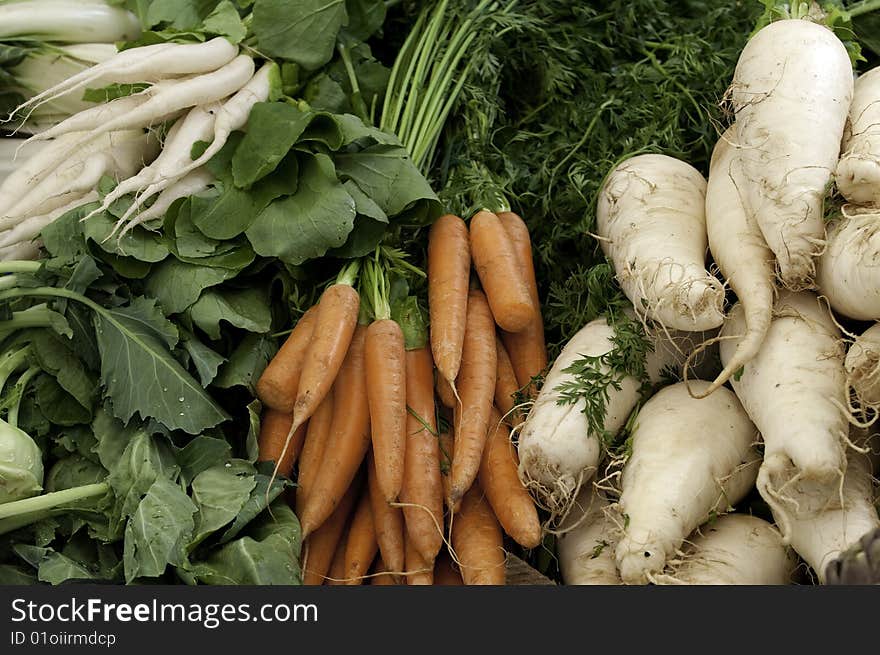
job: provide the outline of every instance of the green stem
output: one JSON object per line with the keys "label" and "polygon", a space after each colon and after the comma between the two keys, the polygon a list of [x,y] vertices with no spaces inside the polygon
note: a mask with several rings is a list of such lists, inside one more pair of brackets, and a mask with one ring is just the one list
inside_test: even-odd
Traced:
{"label": "green stem", "polygon": [[335,284],[346,284],[350,286],[354,286],[357,279],[360,267],[360,260],[354,260],[353,262],[344,267],[337,277]]}
{"label": "green stem", "polygon": [[[411,78],[413,68],[415,64],[415,55],[418,47],[417,43],[421,36],[422,29],[429,13],[425,10],[421,12],[415,24],[407,37],[395,62],[390,75],[383,107],[380,128],[387,132],[397,133],[400,117],[406,98],[407,81]],[[398,77],[405,65],[407,70],[403,75],[402,81],[398,88]],[[392,111],[392,102],[395,103]]]}
{"label": "green stem", "polygon": [[10,375],[11,375],[25,364],[30,350],[30,346],[26,346],[16,351],[4,353],[1,357],[0,362],[0,393],[2,391]]}
{"label": "green stem", "polygon": [[41,267],[40,262],[12,260],[13,261],[0,262],[0,273],[35,273],[39,271]]}
{"label": "green stem", "polygon": [[354,108],[356,113],[366,124],[370,124],[370,118],[365,104],[362,97],[354,67],[347,47],[340,42],[337,47],[351,85],[352,89],[351,103]]}
{"label": "green stem", "polygon": [[17,276],[15,274],[0,276],[0,290],[11,288],[17,286],[18,282]]}
{"label": "green stem", "polygon": [[880,0],[861,0],[863,1],[850,7],[845,10],[849,17],[852,18],[875,11],[880,9]]}
{"label": "green stem", "polygon": [[18,396],[9,411],[7,417],[7,422],[14,427],[18,428],[18,420],[21,403],[27,386],[31,379],[37,374],[41,372],[41,368],[32,366],[25,371],[19,378],[16,384],[18,392]]}
{"label": "green stem", "polygon": [[0,505],[0,520],[20,515],[41,512],[55,507],[91,497],[102,495],[110,489],[108,482],[102,482],[72,488],[6,503]]}

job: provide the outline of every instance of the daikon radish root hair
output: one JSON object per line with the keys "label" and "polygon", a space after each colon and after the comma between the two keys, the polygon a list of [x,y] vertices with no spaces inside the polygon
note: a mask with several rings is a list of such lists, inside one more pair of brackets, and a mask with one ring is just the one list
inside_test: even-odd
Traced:
{"label": "daikon radish root hair", "polygon": [[799,563],[793,551],[785,545],[777,528],[765,520],[746,514],[726,514],[700,527],[691,537],[674,560],[670,560],[665,571],[653,578],[657,584],[701,585],[784,585],[792,583]]}
{"label": "daikon radish root hair", "polygon": [[876,410],[880,409],[880,324],[874,324],[856,338],[849,348],[844,361],[847,377],[847,389],[851,391],[855,401],[857,410],[874,409],[874,414],[869,418],[872,424],[877,418]]}
{"label": "daikon radish root hair", "polygon": [[837,165],[846,121],[853,94],[853,72],[847,49],[829,28],[804,19],[787,19],[770,23],[755,34],[741,51],[729,92],[736,118],[736,140],[742,165],[741,190],[747,210],[753,215],[776,258],[779,278],[786,288],[798,290],[811,286],[815,273],[815,258],[824,248],[823,201]]}
{"label": "daikon radish root hair", "polygon": [[[565,370],[585,357],[599,357],[614,350],[615,329],[603,317],[586,324],[565,345],[546,376],[543,386],[518,433],[519,476],[543,507],[550,512],[553,520],[562,519],[576,497],[579,487],[593,476],[597,469],[603,449],[599,434],[595,434],[585,413],[586,398],[567,404],[563,402],[559,387],[575,382],[575,375]],[[687,337],[693,334],[666,330],[655,330],[649,337],[654,349],[646,358],[646,373],[652,383],[659,383],[668,367],[679,368],[694,348],[697,340]],[[622,428],[641,399],[643,382],[632,376],[621,376],[617,383],[607,389],[603,427],[603,432],[615,434]],[[609,373],[607,365],[598,364],[602,373]]]}
{"label": "daikon radish root hair", "polygon": [[856,77],[854,85],[852,101],[849,108],[849,120],[845,129],[842,151],[836,170],[835,180],[838,191],[850,202],[862,205],[880,205],[880,67],[876,67]]}
{"label": "daikon radish root hair", "polygon": [[572,508],[560,526],[557,541],[560,572],[565,585],[622,585],[614,555],[619,522],[612,516],[613,506],[597,488],[595,484],[584,484]]}
{"label": "daikon radish root hair", "polygon": [[817,261],[817,285],[820,293],[827,298],[835,312],[856,320],[875,320],[880,318],[880,209],[865,208],[859,209],[844,205],[844,214],[836,218],[829,224],[827,246]]}
{"label": "daikon radish root hair", "polygon": [[705,211],[706,179],[688,163],[663,155],[647,154],[630,158],[616,166],[607,177],[599,194],[597,209],[597,232],[603,252],[610,259],[621,287],[637,311],[671,329],[698,331],[720,327],[723,320],[724,289],[722,283],[706,270],[705,263],[708,246]]}
{"label": "daikon radish root hair", "polygon": [[[848,438],[848,413],[846,408],[844,356],[841,335],[826,305],[812,292],[786,292],[781,293],[774,309],[775,315],[760,351],[731,381],[734,390],[762,436],[764,452],[757,483],[759,494],[773,508],[777,523],[787,541],[790,535],[788,516],[798,508],[802,511],[819,509],[838,496],[845,464],[844,448]],[[722,333],[741,336],[746,330],[742,307],[735,305]],[[721,341],[722,362],[728,361],[737,346],[738,339]]]}
{"label": "daikon radish root hair", "polygon": [[[814,571],[820,583],[824,583],[828,564],[867,533],[880,527],[880,519],[875,501],[875,487],[871,472],[871,460],[869,456],[850,449],[843,485],[842,501],[835,495],[831,504],[818,511],[809,511],[794,513],[786,512],[784,519],[790,525],[790,545]],[[808,489],[806,494],[794,493],[794,501],[802,501],[805,508],[813,504]],[[774,509],[774,518],[779,519]]]}
{"label": "daikon radish root hair", "polygon": [[709,247],[716,265],[742,304],[747,330],[734,353],[705,393],[710,393],[722,385],[757,353],[770,325],[775,297],[774,258],[753,215],[745,210],[736,180],[742,178],[735,169],[740,166],[735,129],[731,126],[717,142],[712,156],[706,194],[706,218]]}
{"label": "daikon radish root hair", "polygon": [[[685,383],[678,383],[664,388],[645,403],[638,415],[632,437],[631,453],[623,468],[618,510],[624,518],[623,530],[615,549],[615,556],[622,581],[627,584],[644,584],[660,573],[691,532],[715,513],[726,512],[744,497],[753,486],[757,473],[759,457],[753,446],[757,438],[757,431],[734,393],[723,387],[703,399],[692,398]],[[709,382],[692,380],[691,387],[709,386]]]}

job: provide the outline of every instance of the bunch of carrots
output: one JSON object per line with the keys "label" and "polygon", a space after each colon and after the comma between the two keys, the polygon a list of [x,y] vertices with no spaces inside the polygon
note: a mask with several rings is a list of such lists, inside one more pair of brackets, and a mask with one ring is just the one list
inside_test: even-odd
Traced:
{"label": "bunch of carrots", "polygon": [[427,272],[430,330],[409,330],[390,317],[388,280],[377,261],[353,262],[324,290],[317,304],[304,313],[255,386],[263,408],[259,443],[261,460],[275,462],[276,472],[297,482],[292,501],[303,530],[303,584],[505,584],[504,533],[524,548],[536,548],[542,540],[542,527],[536,505],[521,481],[511,432],[521,412],[516,400],[528,396],[548,363],[528,229],[517,214],[480,211],[467,222],[449,214],[434,222],[429,233]]}

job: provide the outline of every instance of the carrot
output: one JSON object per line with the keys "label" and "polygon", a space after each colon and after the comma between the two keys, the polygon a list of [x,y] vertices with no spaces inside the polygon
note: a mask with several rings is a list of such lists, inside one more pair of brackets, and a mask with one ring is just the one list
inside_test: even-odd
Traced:
{"label": "carrot", "polygon": [[293,418],[290,413],[278,411],[268,406],[262,413],[258,443],[259,461],[270,461],[278,463],[278,473],[285,477],[290,477],[296,460],[301,450],[305,438],[307,425],[301,426],[294,434],[286,453],[281,456]]}
{"label": "carrot", "polygon": [[393,320],[383,318],[372,323],[367,330],[365,350],[365,367],[372,436],[372,444],[377,464],[376,472],[379,489],[387,504],[398,499],[403,480],[406,439],[405,431],[407,422],[405,352],[404,336],[400,326]]}
{"label": "carrot", "polygon": [[433,585],[433,561],[424,558],[414,544],[411,539],[406,539],[406,557],[407,585]]}
{"label": "carrot", "polygon": [[346,585],[361,585],[378,550],[377,540],[369,493],[363,493],[353,516],[349,530],[345,553],[345,570],[344,577]]}
{"label": "carrot", "polygon": [[503,329],[510,332],[517,332],[526,328],[537,314],[537,309],[528,288],[527,282],[512,241],[498,216],[488,211],[480,211],[470,220],[470,242],[474,265],[494,316],[494,321]]}
{"label": "carrot", "polygon": [[348,533],[342,535],[334,553],[332,563],[326,576],[325,583],[329,586],[336,586],[345,585],[345,556],[347,547]]}
{"label": "carrot", "polygon": [[357,324],[360,302],[358,292],[351,285],[355,279],[349,274],[352,268],[346,268],[340,276],[340,281],[328,287],[322,294],[318,307],[313,333],[303,365],[294,408],[294,425],[298,426],[309,419],[329,391],[339,371],[348,349]]}
{"label": "carrot", "polygon": [[494,513],[506,533],[524,548],[535,548],[540,544],[542,536],[541,524],[534,502],[520,480],[518,473],[518,459],[514,448],[510,441],[510,430],[502,421],[498,410],[493,408],[489,426],[487,444],[483,454],[479,475],[479,482]]}
{"label": "carrot", "polygon": [[314,414],[307,424],[307,430],[298,465],[295,510],[297,517],[302,514],[305,500],[313,484],[321,463],[325,445],[328,439],[333,413],[335,383]]}
{"label": "carrot", "polygon": [[434,576],[434,585],[464,585],[460,572],[454,566],[452,559],[446,551],[443,551],[435,561]]}
{"label": "carrot", "polygon": [[515,419],[510,414],[514,408],[516,395],[519,390],[519,385],[506,349],[500,338],[496,337],[497,369],[497,376],[494,399],[497,406],[508,421]]}
{"label": "carrot", "polygon": [[505,564],[506,557],[503,547],[503,537],[501,528],[478,483],[474,485],[463,497],[460,510],[455,516],[452,528],[452,544],[460,563],[462,578],[465,585],[504,585],[506,578]]}
{"label": "carrot", "polygon": [[281,347],[264,370],[256,384],[256,395],[264,405],[283,412],[292,413],[296,399],[302,367],[313,332],[317,310],[317,304],[305,312]]}
{"label": "carrot", "polygon": [[403,484],[401,495],[407,535],[422,556],[430,562],[442,547],[443,504],[443,489],[439,461],[440,453],[435,416],[435,406],[432,386],[433,366],[430,348],[423,347],[406,352],[406,375],[407,383],[406,398],[409,409],[406,425],[407,442]]}
{"label": "carrot", "polygon": [[[529,325],[519,332],[502,332],[502,338],[510,357],[516,375],[519,388],[525,388],[533,378],[539,375],[547,368],[548,362],[540,300],[538,293],[529,232],[524,220],[512,211],[497,214],[513,244],[521,270],[523,271],[536,313]],[[533,387],[530,391],[535,396],[537,392]]]}
{"label": "carrot", "polygon": [[334,396],[334,414],[318,473],[306,498],[300,520],[304,538],[321,525],[331,514],[353,479],[367,452],[370,442],[370,426],[364,367],[364,351],[366,327],[358,324],[339,373]]}
{"label": "carrot", "polygon": [[454,383],[459,371],[465,330],[471,260],[468,228],[460,217],[452,215],[443,215],[432,225],[429,233],[427,257],[427,270],[431,349],[437,367],[445,381]]}
{"label": "carrot", "polygon": [[454,409],[456,405],[455,396],[450,382],[446,380],[438,369],[435,384],[437,393],[442,405],[450,409]]}
{"label": "carrot", "polygon": [[334,560],[334,554],[343,539],[349,516],[362,486],[360,480],[355,480],[351,485],[329,519],[305,540],[305,556],[303,578],[303,585],[321,585]]}
{"label": "carrot", "polygon": [[462,362],[458,380],[461,406],[456,408],[455,428],[456,432],[452,465],[452,482],[450,504],[453,508],[470,487],[477,475],[486,440],[489,418],[493,403],[497,372],[497,356],[495,342],[495,327],[490,309],[482,292],[473,289],[469,293],[466,330],[462,353]]}
{"label": "carrot", "polygon": [[376,537],[383,562],[387,562],[390,571],[401,572],[405,565],[404,522],[403,514],[400,509],[390,506],[386,501],[379,486],[374,454],[368,457],[368,474],[369,494]]}
{"label": "carrot", "polygon": [[443,491],[443,497],[448,506],[450,504],[452,484],[452,465],[454,449],[454,439],[451,433],[447,432],[440,432],[438,440],[439,450],[439,469],[441,473],[441,483]]}
{"label": "carrot", "polygon": [[372,575],[370,585],[395,585],[400,584],[398,578],[388,573],[389,569],[385,564],[380,554],[378,555],[370,571]]}

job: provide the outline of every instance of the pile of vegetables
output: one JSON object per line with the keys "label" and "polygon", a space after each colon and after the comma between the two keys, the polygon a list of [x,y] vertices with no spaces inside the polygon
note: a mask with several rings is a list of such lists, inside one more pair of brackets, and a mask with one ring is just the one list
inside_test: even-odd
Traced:
{"label": "pile of vegetables", "polygon": [[[0,183],[0,583],[60,583],[73,579],[132,584],[505,584],[510,556],[563,584],[771,584],[876,581],[875,423],[880,409],[880,312],[872,277],[880,143],[874,134],[876,2],[593,2],[449,0],[433,3],[380,1],[0,0],[0,103],[9,154]],[[38,72],[46,57],[58,58],[49,76]]]}

